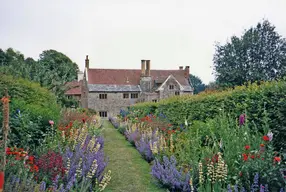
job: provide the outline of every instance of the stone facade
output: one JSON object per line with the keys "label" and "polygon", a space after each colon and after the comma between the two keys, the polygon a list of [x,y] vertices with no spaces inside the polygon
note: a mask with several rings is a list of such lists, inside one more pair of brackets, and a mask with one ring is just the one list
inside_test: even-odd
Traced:
{"label": "stone facade", "polygon": [[[138,99],[139,98],[131,98],[131,94],[138,94],[138,97],[140,97],[140,92],[126,93],[117,93],[107,92],[109,93],[100,92],[98,93],[90,92],[88,98],[88,107],[96,110],[99,112],[103,111],[102,112],[106,111],[107,112],[107,116],[111,115],[112,116],[119,114],[121,108],[122,109],[126,109],[127,107],[132,105],[136,103]],[[99,95],[106,94],[106,99],[101,99]],[[127,98],[123,98],[123,94],[128,94],[129,97]]]}
{"label": "stone facade", "polygon": [[178,70],[151,70],[151,65],[150,60],[141,60],[141,70],[115,69],[90,69],[88,55],[85,60],[86,64],[84,73],[78,76],[82,79],[81,84],[81,106],[85,108],[90,108],[99,112],[103,116],[116,116],[120,111],[120,109],[124,109],[136,103],[149,101],[156,102],[169,97],[177,95],[177,96],[185,94],[193,94],[193,89],[189,80],[189,65],[184,70],[181,65]]}

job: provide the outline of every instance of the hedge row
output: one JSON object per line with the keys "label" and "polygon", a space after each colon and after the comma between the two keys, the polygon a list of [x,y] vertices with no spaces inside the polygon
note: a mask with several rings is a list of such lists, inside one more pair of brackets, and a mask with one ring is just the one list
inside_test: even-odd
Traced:
{"label": "hedge row", "polygon": [[[0,99],[4,94],[4,90],[8,88],[8,93],[11,98],[10,107],[10,125],[11,133],[9,136],[11,145],[24,146],[22,145],[33,147],[41,143],[45,135],[50,129],[49,120],[54,120],[52,121],[57,122],[60,116],[60,108],[57,103],[56,96],[38,84],[19,78],[19,79],[9,75],[0,74]],[[0,122],[2,122],[2,105],[0,102]],[[0,127],[0,133],[2,128]]]}
{"label": "hedge row", "polygon": [[256,84],[256,83],[243,86],[239,86],[233,89],[220,92],[208,93],[204,93],[192,96],[178,96],[163,100],[157,103],[141,103],[134,106],[131,110],[139,110],[144,115],[151,113],[158,114],[163,113],[174,125],[179,125],[184,123],[186,118],[189,123],[195,120],[204,121],[209,118],[213,118],[223,111],[237,118],[241,114],[246,112],[248,122],[254,122],[257,127],[261,129],[264,124],[266,115],[269,119],[267,123],[274,133],[274,140],[276,147],[286,149],[286,142],[284,141],[286,137],[286,81],[274,81],[272,82],[265,82],[260,85]]}

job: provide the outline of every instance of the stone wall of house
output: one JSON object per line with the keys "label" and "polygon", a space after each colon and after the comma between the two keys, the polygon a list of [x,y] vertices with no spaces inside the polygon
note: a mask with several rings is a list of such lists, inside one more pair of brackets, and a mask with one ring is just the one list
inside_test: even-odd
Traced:
{"label": "stone wall of house", "polygon": [[[94,109],[95,110],[99,112],[100,111],[107,111],[107,116],[114,116],[119,114],[121,108],[122,109],[126,109],[127,107],[136,103],[138,99],[131,99],[131,93],[129,93],[129,98],[123,98],[123,94],[122,92],[114,93],[106,93],[107,95],[107,99],[100,99],[99,95],[104,93],[90,92],[88,96],[88,108]],[[140,97],[140,93],[138,93],[138,98]]]}
{"label": "stone wall of house", "polygon": [[145,102],[156,100],[159,101],[160,97],[159,99],[159,93],[154,92],[152,93],[142,93],[141,95],[143,99],[144,97],[143,102]]}
{"label": "stone wall of house", "polygon": [[[162,99],[167,98],[173,96],[174,96],[176,91],[180,91],[180,88],[178,83],[172,78],[170,78],[163,86],[164,89],[161,91],[160,92],[160,98]],[[169,85],[174,85],[174,89],[169,89]],[[180,93],[181,95],[181,92]]]}

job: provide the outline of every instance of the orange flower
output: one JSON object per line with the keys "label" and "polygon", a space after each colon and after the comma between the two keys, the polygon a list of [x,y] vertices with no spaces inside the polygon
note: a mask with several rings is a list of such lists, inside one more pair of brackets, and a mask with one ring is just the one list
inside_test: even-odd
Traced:
{"label": "orange flower", "polygon": [[1,98],[1,102],[4,103],[9,103],[10,102],[9,97],[5,97],[5,96]]}
{"label": "orange flower", "polygon": [[264,144],[260,144],[261,148],[262,147],[266,146]]}

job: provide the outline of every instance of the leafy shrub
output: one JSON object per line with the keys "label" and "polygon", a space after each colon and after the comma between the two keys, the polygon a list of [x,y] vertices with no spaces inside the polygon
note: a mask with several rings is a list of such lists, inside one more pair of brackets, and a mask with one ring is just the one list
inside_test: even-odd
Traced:
{"label": "leafy shrub", "polygon": [[[43,140],[48,130],[52,131],[48,120],[58,121],[60,114],[60,109],[56,101],[56,97],[46,89],[39,86],[39,84],[33,83],[23,79],[15,79],[14,77],[1,74],[0,85],[0,96],[4,94],[4,89],[7,88],[8,89],[8,93],[11,98],[10,107],[10,125],[11,133],[9,134],[10,142],[9,144],[13,146],[14,145],[21,147],[25,147],[32,148],[42,143]],[[0,122],[2,122],[2,109],[0,112]],[[1,103],[0,108],[2,108]],[[2,130],[0,128],[0,133]]]}
{"label": "leafy shrub", "polygon": [[[286,144],[284,140],[286,136],[286,89],[286,85],[285,81],[274,81],[270,82],[266,82],[260,85],[254,84],[239,86],[233,89],[220,92],[206,93],[201,93],[198,95],[193,96],[187,95],[179,97],[175,97],[163,100],[157,103],[145,103],[137,104],[129,110],[139,117],[145,116],[150,113],[158,115],[158,114],[163,113],[173,125],[180,125],[186,120],[191,123],[196,120],[205,121],[210,118],[216,117],[220,111],[224,111],[230,114],[234,117],[239,117],[239,115],[247,111],[246,117],[249,122],[255,122],[256,126],[260,128],[263,123],[262,119],[265,108],[269,115],[269,126],[274,134],[274,144],[277,149],[286,149]],[[255,125],[250,124],[252,129]]]}

